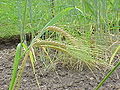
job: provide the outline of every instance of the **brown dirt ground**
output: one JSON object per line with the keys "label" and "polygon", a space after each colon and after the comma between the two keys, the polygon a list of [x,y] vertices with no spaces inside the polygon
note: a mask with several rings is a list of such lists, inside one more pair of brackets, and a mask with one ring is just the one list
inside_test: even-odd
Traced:
{"label": "brown dirt ground", "polygon": [[[105,75],[108,71],[106,72],[98,71],[94,71],[95,77],[93,74],[90,70],[86,69],[83,69],[83,71],[79,71],[69,70],[59,65],[57,66],[55,71],[50,70],[45,72],[40,62],[38,60],[36,63],[36,70],[38,79],[40,83],[40,89],[37,86],[35,78],[33,72],[32,74],[32,69],[30,64],[28,63],[26,64],[26,68],[23,74],[23,76],[21,86],[19,90],[92,90],[95,88]],[[16,44],[14,44],[15,42],[11,43],[0,43],[0,90],[7,90],[8,88],[11,76],[11,72],[13,63],[13,59],[15,51]],[[108,79],[100,89],[101,90],[120,90],[120,68],[118,68],[116,72]],[[120,57],[116,58],[119,59],[119,58]]]}

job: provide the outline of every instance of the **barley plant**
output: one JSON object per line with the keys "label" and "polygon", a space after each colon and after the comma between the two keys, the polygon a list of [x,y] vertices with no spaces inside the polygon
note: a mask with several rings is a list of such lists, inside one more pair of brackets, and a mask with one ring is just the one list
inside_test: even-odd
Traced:
{"label": "barley plant", "polygon": [[[110,69],[112,68],[112,70],[98,86],[96,89],[97,90],[120,64],[119,63],[115,65],[114,59],[115,55],[119,54],[120,36],[120,11],[119,13],[120,7],[120,0],[23,0],[17,0],[16,3],[11,2],[18,7],[10,6],[16,11],[14,15],[8,17],[12,17],[11,20],[17,23],[7,24],[11,31],[13,27],[16,31],[10,35],[20,34],[20,38],[21,42],[17,46],[15,55],[11,80],[9,86],[9,90],[18,90],[20,86],[22,75],[24,71],[27,60],[31,63],[36,82],[40,89],[39,82],[37,78],[35,67],[35,62],[40,60],[44,65],[46,69],[51,69],[55,70],[56,64],[61,62],[65,66],[70,69],[75,69],[79,70],[83,67],[86,67],[91,70],[92,73],[95,68],[99,70],[103,68]],[[26,33],[29,33],[31,37],[31,41],[27,41]],[[5,21],[6,16],[0,18],[0,19]],[[3,8],[6,3],[0,3]],[[4,32],[7,28],[2,25]],[[2,37],[7,37],[4,33]],[[39,54],[42,58],[38,58],[38,54]],[[18,65],[20,67],[18,70]],[[44,58],[44,61],[41,59]]]}

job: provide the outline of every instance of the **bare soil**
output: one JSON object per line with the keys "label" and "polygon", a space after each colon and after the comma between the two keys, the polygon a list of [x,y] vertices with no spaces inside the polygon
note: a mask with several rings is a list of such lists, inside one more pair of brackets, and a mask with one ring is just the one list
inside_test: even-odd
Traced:
{"label": "bare soil", "polygon": [[[32,71],[31,64],[27,63],[26,66],[26,68],[23,74],[23,76],[21,86],[19,90],[89,90],[93,90],[103,78],[109,71],[104,71],[106,72],[100,71],[96,71],[98,70],[93,71],[94,73],[94,74],[89,70],[88,69],[84,69],[81,71],[69,70],[65,68],[60,65],[57,65],[55,71],[52,70],[44,71],[43,67],[39,61],[37,61],[36,64],[36,72],[38,79],[40,83],[40,89],[38,87],[36,83],[36,81],[34,75]],[[12,43],[0,43],[0,90],[7,90],[8,88],[11,77],[11,73],[13,62],[13,60],[15,52],[16,43],[14,42]],[[120,90],[120,68],[118,68],[116,72],[108,79],[100,89],[101,90]],[[118,57],[115,59],[119,59],[119,57]]]}

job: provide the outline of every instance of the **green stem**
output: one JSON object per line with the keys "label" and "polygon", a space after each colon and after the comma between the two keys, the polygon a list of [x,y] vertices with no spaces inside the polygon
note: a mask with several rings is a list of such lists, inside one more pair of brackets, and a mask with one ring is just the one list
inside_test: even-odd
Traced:
{"label": "green stem", "polygon": [[98,85],[94,90],[98,90],[103,84],[110,76],[120,65],[120,62],[119,62],[115,65],[116,66],[112,68],[112,69],[104,78]]}
{"label": "green stem", "polygon": [[22,41],[20,42],[23,43],[24,42],[26,38],[25,37],[25,22],[27,9],[27,0],[25,2],[24,14],[23,19],[23,26],[21,32]]}

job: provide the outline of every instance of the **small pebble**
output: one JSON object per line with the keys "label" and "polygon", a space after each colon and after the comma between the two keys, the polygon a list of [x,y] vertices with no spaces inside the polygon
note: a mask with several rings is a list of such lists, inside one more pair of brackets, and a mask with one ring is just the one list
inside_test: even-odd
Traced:
{"label": "small pebble", "polygon": [[93,80],[95,78],[91,77],[90,76],[90,80]]}

